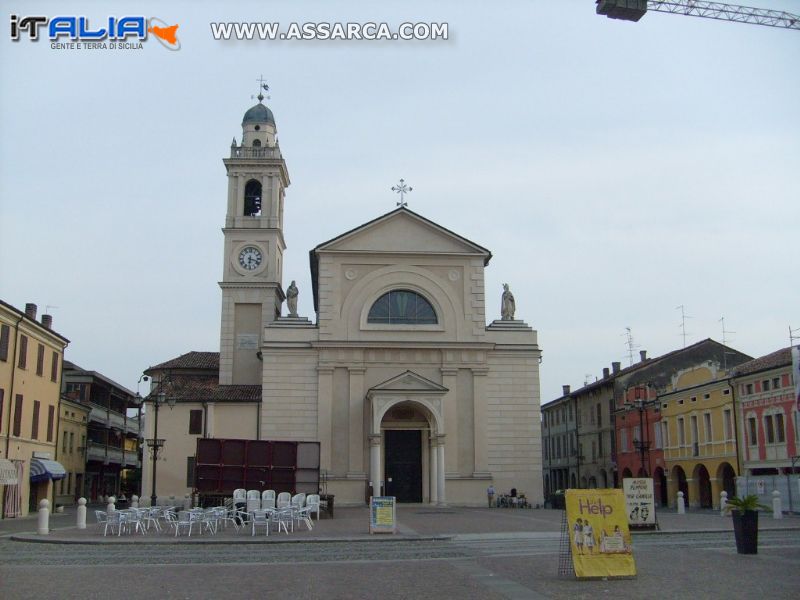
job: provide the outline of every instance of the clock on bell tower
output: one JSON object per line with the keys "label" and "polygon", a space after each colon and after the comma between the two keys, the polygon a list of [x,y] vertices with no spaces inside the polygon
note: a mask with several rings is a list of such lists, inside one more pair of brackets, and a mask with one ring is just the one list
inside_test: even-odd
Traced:
{"label": "clock on bell tower", "polygon": [[258,103],[243,115],[241,145],[233,139],[229,157],[223,160],[228,175],[228,192],[227,211],[224,229],[224,257],[223,278],[219,285],[222,290],[222,309],[219,384],[261,384],[261,363],[258,357],[264,325],[280,316],[281,303],[286,298],[281,286],[283,254],[286,248],[283,236],[284,189],[290,185],[289,175],[276,136],[276,126],[272,111],[263,104],[264,96],[259,92]]}

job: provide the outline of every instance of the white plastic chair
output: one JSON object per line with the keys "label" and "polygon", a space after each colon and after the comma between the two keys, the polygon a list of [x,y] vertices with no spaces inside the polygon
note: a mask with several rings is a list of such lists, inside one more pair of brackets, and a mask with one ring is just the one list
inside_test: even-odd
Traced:
{"label": "white plastic chair", "polygon": [[290,527],[292,532],[294,531],[294,512],[290,506],[286,506],[288,507],[276,509],[271,518],[273,523],[277,525],[277,530],[279,533],[282,527],[287,535]]}
{"label": "white plastic chair", "polygon": [[274,490],[266,490],[262,492],[261,501],[261,509],[276,509],[276,494]]}
{"label": "white plastic chair", "polygon": [[[99,510],[95,510],[96,521],[98,525],[98,528],[103,528],[104,532],[104,536],[106,536],[108,529],[110,525],[107,513],[104,511]],[[112,535],[113,533],[113,526],[112,528]]]}
{"label": "white plastic chair", "polygon": [[190,538],[194,524],[199,522],[199,514],[188,511],[180,511],[178,514],[178,518],[175,524],[175,536],[177,537],[181,529],[188,529],[188,535]]}
{"label": "white plastic chair", "polygon": [[309,513],[316,513],[316,519],[319,520],[320,518],[320,496],[317,494],[309,494],[306,499],[306,507],[310,508]]}
{"label": "white plastic chair", "polygon": [[277,497],[277,501],[276,506],[278,509],[282,509],[290,507],[292,495],[288,492],[281,492]]}
{"label": "white plastic chair", "polygon": [[243,509],[246,507],[247,497],[247,491],[244,489],[234,489],[232,501],[235,509]]}
{"label": "white plastic chair", "polygon": [[236,518],[237,516],[236,512],[231,508],[224,506],[222,507],[218,507],[214,509],[217,515],[217,521],[221,524],[223,528],[227,527],[226,523],[232,523],[236,531],[238,531],[239,525]]}
{"label": "white plastic chair", "polygon": [[255,510],[252,514],[251,524],[252,532],[252,536],[255,536],[256,528],[260,526],[265,528],[266,534],[268,537],[270,526],[270,521],[268,511],[264,509]]}
{"label": "white plastic chair", "polygon": [[261,509],[261,493],[257,490],[248,490],[246,498],[246,511],[252,513],[253,511]]}

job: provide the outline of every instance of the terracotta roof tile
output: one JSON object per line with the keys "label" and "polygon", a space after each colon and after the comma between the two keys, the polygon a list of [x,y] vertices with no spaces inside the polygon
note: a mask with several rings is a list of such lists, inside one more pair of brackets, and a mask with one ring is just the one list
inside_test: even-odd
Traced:
{"label": "terracotta roof tile", "polygon": [[201,376],[171,376],[167,394],[179,402],[261,402],[261,385],[219,385],[216,373],[213,377]]}
{"label": "terracotta roof tile", "polygon": [[733,376],[740,376],[771,369],[784,366],[790,365],[792,361],[791,354],[791,347],[787,347],[774,352],[739,365],[733,372]]}
{"label": "terracotta roof tile", "polygon": [[149,367],[148,371],[153,370],[176,369],[200,369],[219,370],[219,352],[208,352],[190,351],[176,358],[171,359],[160,364]]}

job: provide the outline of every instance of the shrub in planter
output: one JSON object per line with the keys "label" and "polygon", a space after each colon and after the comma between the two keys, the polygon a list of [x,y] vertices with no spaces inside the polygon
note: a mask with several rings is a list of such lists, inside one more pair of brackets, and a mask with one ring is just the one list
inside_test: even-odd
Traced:
{"label": "shrub in planter", "polygon": [[758,525],[758,510],[770,510],[767,506],[759,503],[757,495],[748,495],[740,498],[735,496],[727,500],[726,510],[732,513],[737,552],[741,554],[757,554]]}

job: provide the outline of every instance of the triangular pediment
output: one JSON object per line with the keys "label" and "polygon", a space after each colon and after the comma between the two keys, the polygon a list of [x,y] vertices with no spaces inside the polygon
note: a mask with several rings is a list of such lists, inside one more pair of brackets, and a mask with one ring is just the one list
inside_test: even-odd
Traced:
{"label": "triangular pediment", "polygon": [[465,254],[482,256],[487,264],[491,256],[490,251],[471,241],[405,208],[402,207],[317,246],[316,252],[333,251],[341,252],[386,253]]}
{"label": "triangular pediment", "polygon": [[418,374],[408,370],[371,388],[370,393],[379,393],[383,392],[388,393],[431,393],[444,394],[450,390]]}

